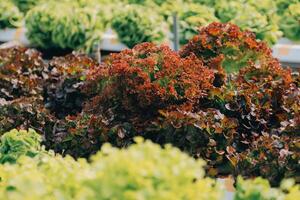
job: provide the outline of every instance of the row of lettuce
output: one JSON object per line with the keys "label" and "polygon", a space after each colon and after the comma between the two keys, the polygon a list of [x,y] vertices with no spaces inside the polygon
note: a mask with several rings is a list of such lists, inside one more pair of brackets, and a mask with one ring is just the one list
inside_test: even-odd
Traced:
{"label": "row of lettuce", "polygon": [[38,51],[21,47],[0,50],[0,135],[14,128],[26,130],[32,128],[42,135],[45,147],[63,155],[70,155],[76,158],[88,158],[99,150],[106,141],[117,147],[123,148],[132,145],[136,136],[141,136],[161,145],[171,144],[195,158],[201,158],[207,162],[205,169],[210,177],[231,176],[249,178],[260,176],[267,179],[272,186],[277,186],[284,178],[293,178],[299,184],[300,132],[300,72],[294,72],[281,66],[277,59],[273,58],[271,50],[265,43],[256,40],[252,32],[243,32],[236,26],[231,24],[213,23],[204,28],[178,52],[174,52],[167,46],[160,46],[150,43],[143,43],[119,53],[110,55],[105,62],[99,64],[84,54],[71,54],[64,57],[56,57],[45,63]]}
{"label": "row of lettuce", "polygon": [[240,26],[243,30],[248,29],[256,34],[257,38],[272,44],[276,43],[279,38],[283,36],[293,40],[300,40],[300,28],[299,24],[300,14],[300,0],[294,0],[287,1],[283,0],[266,0],[262,1],[256,0],[166,0],[159,1],[145,0],[138,1],[134,0],[113,1],[103,0],[54,0],[50,1],[40,0],[36,1],[28,0],[0,0],[0,28],[22,26],[23,18],[25,18],[25,25],[28,30],[27,35],[33,46],[44,48],[82,49],[89,50],[101,39],[101,35],[110,27],[114,29],[117,33],[121,42],[131,48],[135,45],[142,42],[165,42],[170,40],[170,30],[172,30],[172,15],[174,12],[178,13],[180,29],[180,44],[186,43],[191,37],[197,33],[198,27],[207,25],[212,22],[219,21],[224,23],[231,22]]}
{"label": "row of lettuce", "polygon": [[[69,156],[63,157],[50,151],[46,151],[41,145],[41,136],[32,129],[18,131],[14,129],[3,134],[0,141],[0,198],[8,200],[20,200],[28,199],[32,200],[47,199],[83,200],[128,199],[152,199],[165,200],[169,199],[178,200],[224,200],[224,185],[213,179],[205,177],[204,161],[200,159],[196,160],[183,153],[179,150],[169,145],[162,148],[158,145],[140,138],[135,138],[135,144],[126,149],[117,149],[108,144],[104,145],[101,150],[88,161],[84,159],[76,160]],[[239,176],[234,199],[238,200],[249,200],[253,199],[268,200],[296,200],[300,194],[300,187],[291,179],[284,180],[279,188],[271,188],[267,180],[260,178],[252,180],[244,180]]]}

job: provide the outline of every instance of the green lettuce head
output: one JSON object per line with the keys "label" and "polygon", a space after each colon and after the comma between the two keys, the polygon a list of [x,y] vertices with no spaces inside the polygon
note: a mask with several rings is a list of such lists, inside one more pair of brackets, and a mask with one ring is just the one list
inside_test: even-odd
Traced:
{"label": "green lettuce head", "polygon": [[130,49],[134,46],[139,43],[146,42],[161,42],[165,40],[166,36],[166,31],[167,26],[164,26],[164,22],[162,18],[156,13],[146,7],[138,5],[128,5],[121,9],[115,15],[112,20],[112,28],[116,31],[121,42],[128,46]]}
{"label": "green lettuce head", "polygon": [[41,147],[40,145],[41,141],[41,136],[32,129],[27,130],[29,131],[21,130],[19,131],[15,129],[3,134],[1,138],[0,145],[0,163],[15,163],[19,157],[23,155],[31,157],[33,157],[40,153]]}
{"label": "green lettuce head", "polygon": [[183,9],[180,13],[179,11],[180,29],[180,44],[186,44],[192,37],[198,33],[198,29],[203,26],[207,26],[209,24],[213,22],[217,22],[219,20],[215,17],[214,12],[215,11],[211,8],[203,5],[197,4],[186,4],[188,5],[184,5]]}
{"label": "green lettuce head", "polygon": [[297,4],[291,4],[285,12],[282,17],[280,21],[280,27],[286,37],[292,40],[296,40],[299,41],[300,39],[300,3],[295,3]]}
{"label": "green lettuce head", "polygon": [[0,29],[7,28],[12,28],[21,26],[22,24],[23,15],[17,7],[11,2],[7,0],[2,0],[0,3]]}

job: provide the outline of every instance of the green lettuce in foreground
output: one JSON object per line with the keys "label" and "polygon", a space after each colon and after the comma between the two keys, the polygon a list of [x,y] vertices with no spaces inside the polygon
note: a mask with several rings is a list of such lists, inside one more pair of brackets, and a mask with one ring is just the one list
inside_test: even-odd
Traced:
{"label": "green lettuce in foreground", "polygon": [[[14,164],[0,164],[0,199],[13,200],[38,200],[42,199],[51,200],[55,199],[76,200],[97,200],[120,199],[133,200],[140,199],[151,200],[155,199],[162,200],[220,200],[224,198],[222,185],[214,180],[206,177],[203,169],[204,163],[201,159],[196,160],[168,144],[163,149],[158,145],[140,138],[135,139],[136,143],[125,149],[117,149],[106,143],[99,152],[88,162],[84,159],[76,160],[69,156],[63,157],[59,155],[38,153],[40,148],[40,138],[34,130],[22,131],[13,130],[4,134],[1,139],[1,149],[2,153],[4,144],[10,143],[17,144],[9,146],[17,146],[13,152],[19,153]],[[260,178],[252,180],[243,180],[239,176],[236,189],[235,200],[257,199],[262,200],[291,200],[297,198],[300,192],[299,185],[295,185],[294,181],[290,179],[283,181],[280,188],[271,188],[267,180]]]}
{"label": "green lettuce in foreground", "polygon": [[[222,187],[213,180],[208,178],[204,178],[203,161],[194,159],[183,153],[179,150],[170,146],[166,146],[163,150],[159,145],[154,144],[149,141],[143,142],[143,139],[137,138],[135,144],[126,149],[116,149],[107,144],[103,146],[102,150],[93,157],[90,164],[84,159],[75,160],[68,156],[64,158],[58,155],[47,155],[37,156],[33,158],[26,156],[19,158],[16,164],[10,165],[0,165],[0,199],[15,200],[62,199],[87,199],[91,200],[108,199],[152,199],[165,200],[169,199],[180,200],[190,200],[199,199],[216,200],[222,198]],[[25,132],[21,131],[19,134],[23,133],[25,138]]]}
{"label": "green lettuce in foreground", "polygon": [[282,182],[280,188],[271,188],[269,182],[266,180],[259,177],[252,180],[244,180],[240,177],[238,177],[235,196],[234,200],[293,200],[298,198],[300,194],[300,184],[296,185],[293,179],[287,179]]}
{"label": "green lettuce in foreground", "polygon": [[23,155],[30,157],[34,157],[35,156],[41,152],[41,136],[32,129],[27,130],[29,131],[21,130],[19,131],[15,129],[12,130],[6,133],[1,137],[0,146],[0,162],[1,164],[6,163],[16,163],[19,158]]}

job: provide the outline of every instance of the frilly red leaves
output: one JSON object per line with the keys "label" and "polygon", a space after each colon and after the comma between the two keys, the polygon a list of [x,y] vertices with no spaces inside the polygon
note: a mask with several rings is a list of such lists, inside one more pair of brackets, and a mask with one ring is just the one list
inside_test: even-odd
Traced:
{"label": "frilly red leaves", "polygon": [[228,23],[222,23],[214,22],[207,26],[199,29],[199,33],[195,36],[181,49],[180,54],[183,57],[189,56],[192,53],[204,61],[205,65],[209,66],[220,71],[220,67],[222,67],[228,72],[236,72],[240,69],[246,66],[249,62],[258,63],[265,60],[272,59],[272,54],[271,50],[264,42],[260,42],[255,39],[255,35],[251,32],[247,31],[242,31],[238,26]]}
{"label": "frilly red leaves", "polygon": [[[241,31],[237,26],[230,24],[213,23],[208,26],[200,29],[198,34],[178,53],[165,46],[158,46],[148,43],[144,43],[110,56],[104,63],[99,64],[84,55],[74,54],[51,60],[49,65],[45,65],[37,52],[23,48],[0,50],[0,133],[15,127],[20,128],[34,128],[44,135],[44,145],[64,155],[69,154],[75,157],[88,157],[99,150],[104,142],[109,142],[116,147],[125,147],[131,144],[135,136],[142,136],[162,145],[170,143],[196,158],[200,157],[208,161],[207,170],[210,176],[230,175],[242,175],[248,177],[262,176],[270,180],[274,186],[286,177],[294,177],[299,182],[300,87],[299,72],[293,72],[289,69],[283,69],[278,60],[272,57],[270,48],[264,43],[256,40],[253,33]],[[227,75],[226,71],[235,73]]]}
{"label": "frilly red leaves", "polygon": [[[125,50],[118,54],[112,54],[110,58],[106,61],[106,66],[91,70],[88,76],[88,88],[95,86],[94,90],[98,91],[100,96],[104,94],[108,101],[114,99],[120,103],[125,110],[135,110],[145,111],[153,109],[155,110],[166,107],[170,105],[177,105],[188,101],[195,102],[200,98],[207,95],[207,90],[212,88],[213,72],[204,66],[201,60],[192,55],[182,59],[178,54],[166,46],[159,46],[149,43],[144,43],[134,47],[132,50]],[[95,84],[95,81],[99,81],[99,84]]]}

